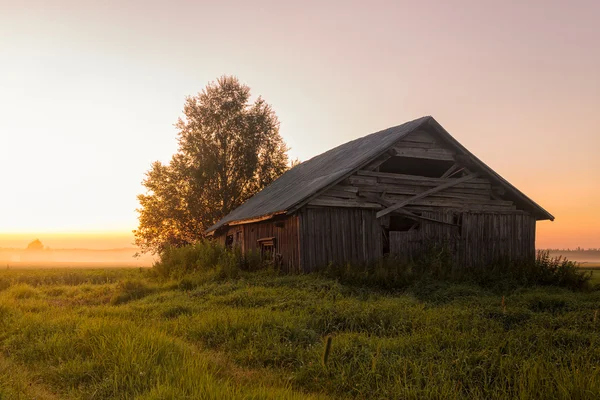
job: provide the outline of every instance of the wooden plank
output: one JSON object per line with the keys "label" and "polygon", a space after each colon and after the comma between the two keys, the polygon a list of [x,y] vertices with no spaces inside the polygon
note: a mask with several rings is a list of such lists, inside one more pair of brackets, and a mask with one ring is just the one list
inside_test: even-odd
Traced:
{"label": "wooden plank", "polygon": [[342,191],[352,193],[356,193],[358,192],[358,188],[355,186],[339,185],[337,185],[331,188],[338,191]]}
{"label": "wooden plank", "polygon": [[324,248],[325,256],[328,263],[335,260],[334,252],[333,251],[333,247],[335,240],[334,230],[331,224],[331,214],[334,209],[327,208],[325,211],[322,218],[323,223],[324,233],[323,241],[325,245]]}
{"label": "wooden plank", "polygon": [[343,255],[341,247],[342,247],[342,243],[340,239],[340,229],[338,219],[338,208],[333,208],[329,211],[329,215],[331,224],[331,252],[333,256],[333,262],[337,264],[343,261]]}
{"label": "wooden plank", "polygon": [[[443,193],[437,193],[426,198],[414,201],[413,204],[418,205],[447,206],[453,205],[466,206],[472,204],[496,206],[501,207],[510,207],[514,205],[512,201],[504,200],[494,200],[450,194],[451,195],[443,195]],[[386,193],[383,198],[393,203],[409,199],[413,196],[408,195],[388,194]]]}
{"label": "wooden plank", "polygon": [[381,211],[377,212],[376,217],[379,218],[391,212],[401,208],[407,205],[416,200],[424,198],[430,195],[464,182],[467,182],[468,180],[476,178],[479,174],[475,173],[464,177],[454,180],[456,181],[446,183],[424,192],[414,196],[409,199],[403,201],[387,208]]}
{"label": "wooden plank", "polygon": [[[446,180],[442,182],[424,181],[401,180],[394,178],[389,178],[381,177],[377,179],[377,184],[391,184],[399,186],[413,186],[420,187],[433,188],[438,186],[443,183],[452,182],[460,178],[453,178]],[[489,183],[478,181],[475,182],[467,182],[456,185],[456,188],[474,189],[478,190],[491,191],[491,186]]]}
{"label": "wooden plank", "polygon": [[323,196],[328,197],[333,197],[345,199],[356,199],[356,193],[354,193],[346,191],[342,191],[334,189],[331,189],[326,192],[325,192]]}
{"label": "wooden plank", "polygon": [[254,218],[236,221],[235,221],[228,223],[229,226],[233,226],[245,224],[249,224],[263,221],[271,219],[276,216],[279,215],[285,214],[285,212],[277,212],[271,214]]}
{"label": "wooden plank", "polygon": [[397,143],[401,143],[405,141],[410,141],[428,143],[436,143],[437,141],[435,137],[428,132],[422,130],[418,130],[410,133],[402,139]]}
{"label": "wooden plank", "polygon": [[454,163],[440,178],[442,179],[447,178],[458,169],[460,168],[460,165],[458,163]]}
{"label": "wooden plank", "polygon": [[[433,187],[450,182],[454,182],[457,178],[445,179],[393,173],[368,171],[361,170],[356,172],[357,175],[349,177],[350,184],[357,187],[362,186],[387,184],[385,185],[402,185],[419,187],[420,186]],[[486,179],[474,179],[471,181],[462,183],[456,187],[464,188],[486,190],[491,190],[491,183]]]}
{"label": "wooden plank", "polygon": [[421,148],[426,149],[445,149],[437,143],[433,142],[423,142],[407,140],[403,140],[401,141],[396,143],[395,147]]}
{"label": "wooden plank", "polygon": [[341,227],[340,233],[345,239],[342,254],[341,262],[356,264],[359,258],[360,249],[358,245],[359,241],[359,224],[360,222],[357,218],[357,209],[345,209],[343,210],[339,210],[343,224]]}
{"label": "wooden plank", "polygon": [[348,176],[348,180],[351,185],[364,184],[369,184],[373,185],[377,184],[377,179],[376,177],[372,177],[360,176],[353,175],[349,177]]}
{"label": "wooden plank", "polygon": [[395,151],[388,151],[382,155],[377,158],[377,159],[363,168],[366,170],[375,171],[380,165],[384,163],[388,160],[393,156],[395,155]]}
{"label": "wooden plank", "polygon": [[401,157],[405,157],[427,159],[439,160],[450,161],[454,161],[454,153],[448,150],[442,149],[430,149],[414,148],[398,147],[394,147],[397,156]]}
{"label": "wooden plank", "polygon": [[[370,185],[357,185],[357,190],[361,192],[366,192],[381,193],[385,192],[389,194],[405,194],[412,195],[421,193],[429,189],[432,186],[423,186],[401,185],[385,183]],[[490,199],[490,191],[483,189],[477,189],[458,187],[451,187],[438,194],[440,196],[450,194],[469,196],[483,198],[487,200]]]}
{"label": "wooden plank", "polygon": [[362,260],[360,261],[366,262],[370,261],[369,260],[369,256],[367,248],[367,235],[368,237],[367,224],[366,217],[364,212],[360,212],[361,218],[360,217],[361,225],[362,247],[363,250],[362,255]]}
{"label": "wooden plank", "polygon": [[312,201],[308,204],[312,206],[338,207],[357,208],[362,208],[379,209],[383,208],[379,204],[362,201],[357,198],[356,200],[344,199],[322,196]]}

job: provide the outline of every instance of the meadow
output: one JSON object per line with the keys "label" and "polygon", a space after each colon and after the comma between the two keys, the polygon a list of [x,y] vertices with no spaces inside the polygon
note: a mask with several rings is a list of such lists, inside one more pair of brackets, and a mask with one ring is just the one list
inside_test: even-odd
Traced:
{"label": "meadow", "polygon": [[509,398],[532,399],[600,399],[600,290],[575,291],[557,287],[486,287],[471,283],[452,283],[424,278],[396,291],[348,283],[320,274],[285,276],[272,271],[242,272],[227,275],[207,272],[164,278],[149,268],[109,269],[4,269],[0,271],[0,399],[264,399],[336,398],[403,399],[492,399]]}

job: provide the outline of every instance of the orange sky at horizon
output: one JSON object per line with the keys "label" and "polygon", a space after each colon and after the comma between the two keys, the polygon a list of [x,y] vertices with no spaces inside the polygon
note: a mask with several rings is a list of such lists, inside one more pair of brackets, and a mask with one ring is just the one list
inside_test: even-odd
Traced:
{"label": "orange sky at horizon", "polygon": [[249,85],[254,96],[262,95],[280,117],[282,138],[291,146],[290,157],[306,160],[346,141],[430,114],[470,151],[555,216],[557,220],[538,222],[537,248],[600,247],[600,58],[600,1],[443,1],[301,2],[259,1],[255,2],[123,1],[109,0],[101,3],[66,0],[12,1],[0,0],[0,246],[46,237],[50,247],[70,247],[94,237],[113,243],[132,243],[131,230],[136,228],[136,195],[142,192],[141,180],[153,160],[167,161],[177,148],[175,124],[186,99],[223,74],[233,74]]}

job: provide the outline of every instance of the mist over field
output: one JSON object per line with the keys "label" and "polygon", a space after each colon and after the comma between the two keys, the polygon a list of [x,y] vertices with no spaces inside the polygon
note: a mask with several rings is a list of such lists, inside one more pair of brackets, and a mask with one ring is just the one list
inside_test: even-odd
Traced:
{"label": "mist over field", "polygon": [[0,268],[11,267],[92,267],[116,266],[125,267],[142,267],[151,266],[153,262],[153,256],[147,255],[133,256],[140,251],[133,244],[133,238],[131,234],[66,233],[56,234],[16,233],[18,234],[0,234]]}
{"label": "mist over field", "polygon": [[137,251],[137,248],[124,248],[120,249],[109,249],[105,250],[93,249],[66,249],[31,251],[20,249],[0,249],[0,267],[97,267],[101,266],[128,267],[142,267],[151,266],[153,261],[152,257],[147,255],[143,255],[139,257],[134,257]]}
{"label": "mist over field", "polygon": [[583,266],[587,264],[600,264],[600,250],[596,249],[591,249],[589,250],[550,250],[549,253],[551,257],[561,256],[570,260],[575,261],[579,263]]}

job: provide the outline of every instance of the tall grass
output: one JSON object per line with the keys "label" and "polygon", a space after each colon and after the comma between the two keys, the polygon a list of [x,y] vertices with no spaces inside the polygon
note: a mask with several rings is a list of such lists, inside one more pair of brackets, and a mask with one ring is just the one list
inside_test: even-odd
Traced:
{"label": "tall grass", "polygon": [[[516,287],[501,293],[471,282],[452,282],[428,277],[410,283],[403,290],[382,290],[366,285],[352,285],[316,274],[290,276],[263,272],[241,272],[237,278],[195,280],[204,273],[197,271],[176,281],[123,270],[117,283],[64,285],[58,277],[45,285],[25,285],[14,278],[10,287],[0,292],[0,398],[120,399],[247,398],[470,399],[539,398],[566,398],[591,399],[600,398],[600,320],[598,313],[600,291],[574,291],[554,286]],[[183,279],[191,279],[194,285],[181,287]]]}
{"label": "tall grass", "polygon": [[454,282],[468,282],[488,287],[503,289],[537,285],[564,287],[577,290],[590,288],[591,273],[580,269],[576,263],[560,257],[550,257],[549,252],[543,251],[538,252],[535,260],[528,262],[501,262],[491,265],[485,265],[472,268],[466,268],[456,265],[448,248],[444,247],[433,247],[430,251],[426,252],[420,257],[414,260],[398,259],[391,255],[375,263],[360,265],[339,265],[331,264],[322,270],[324,276],[339,279],[344,282],[392,289],[401,289],[422,281],[439,280]]}
{"label": "tall grass", "polygon": [[241,271],[254,271],[271,266],[266,262],[262,261],[259,254],[251,252],[243,255],[239,248],[228,249],[214,241],[201,241],[196,244],[180,247],[168,247],[161,253],[158,261],[154,264],[153,269],[158,276],[165,278],[173,278],[177,279],[192,275],[225,279],[237,278]]}

